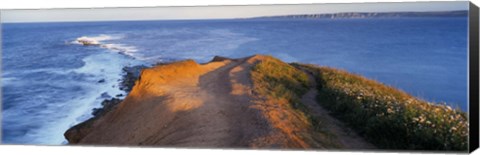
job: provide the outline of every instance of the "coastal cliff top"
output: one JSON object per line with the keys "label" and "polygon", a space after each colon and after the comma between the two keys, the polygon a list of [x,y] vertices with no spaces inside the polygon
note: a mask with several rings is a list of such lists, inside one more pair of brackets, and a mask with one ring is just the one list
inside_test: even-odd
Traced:
{"label": "coastal cliff top", "polygon": [[[466,142],[464,133],[466,120],[464,113],[450,109],[446,106],[437,106],[415,98],[399,90],[348,72],[313,65],[295,64],[288,64],[270,56],[256,55],[244,58],[234,59],[216,56],[210,63],[199,64],[192,60],[187,60],[158,65],[143,69],[132,90],[124,100],[104,115],[93,118],[68,130],[65,135],[71,144],[134,145],[177,147],[270,148],[308,148],[331,149],[373,149],[377,148],[394,149],[426,149],[463,150]],[[435,131],[455,138],[448,142],[452,148],[442,148],[439,140],[434,142],[435,136],[428,137]],[[458,119],[447,122],[436,121],[446,117],[446,113]],[[417,121],[430,122],[429,126],[417,127]],[[446,128],[435,129],[432,123]],[[379,137],[375,133],[386,133]],[[391,139],[401,137],[408,140]],[[442,109],[445,113],[435,113]]]}

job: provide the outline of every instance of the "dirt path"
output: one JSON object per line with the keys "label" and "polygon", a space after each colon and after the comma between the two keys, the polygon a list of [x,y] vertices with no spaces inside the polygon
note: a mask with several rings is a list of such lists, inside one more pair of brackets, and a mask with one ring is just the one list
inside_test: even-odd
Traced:
{"label": "dirt path", "polygon": [[[286,108],[288,103],[280,103],[275,100],[270,100],[253,93],[253,86],[250,76],[251,69],[257,61],[261,61],[265,57],[259,56],[240,59],[220,59],[204,64],[198,64],[193,61],[185,61],[144,69],[141,76],[125,100],[114,110],[95,120],[83,125],[80,129],[74,130],[76,143],[93,145],[140,145],[170,147],[184,147],[243,148],[333,148],[328,142],[322,141],[322,135],[311,130],[307,119],[302,120],[292,108]],[[312,88],[307,94],[303,96],[302,101],[316,118],[320,118],[322,131],[335,136],[335,143],[339,143],[345,148],[353,149],[372,148],[371,146],[345,127],[342,123],[333,118],[322,108],[315,101],[316,94],[315,83],[311,83]]]}
{"label": "dirt path", "polygon": [[155,68],[143,73],[140,81],[121,105],[114,111],[105,115],[92,125],[94,129],[83,138],[79,143],[88,144],[141,145],[147,145],[201,147],[250,147],[252,139],[268,134],[271,128],[258,109],[249,108],[253,103],[249,74],[250,68],[253,64],[246,62],[246,58],[236,60],[225,60],[201,65],[194,63],[177,64],[168,68]]}
{"label": "dirt path", "polygon": [[316,97],[318,93],[316,86],[317,85],[313,76],[309,72],[305,71],[309,77],[310,85],[310,89],[302,98],[302,103],[310,110],[310,114],[319,119],[320,123],[319,126],[323,132],[326,132],[334,136],[335,140],[342,145],[344,149],[353,149],[357,150],[362,149],[371,149],[375,147],[366,141],[343,123],[335,118],[329,115],[329,112],[322,107],[317,103]]}
{"label": "dirt path", "polygon": [[[244,69],[251,66],[243,60],[234,60],[221,67],[200,76],[198,85],[197,86],[200,92],[179,90],[175,90],[175,98],[184,98],[181,100],[194,100],[201,101],[202,105],[197,108],[184,113],[176,120],[170,124],[173,133],[162,132],[158,135],[167,134],[164,138],[156,138],[155,144],[164,144],[178,146],[192,146],[199,147],[203,146],[232,147],[248,147],[252,138],[265,134],[268,130],[268,124],[257,117],[261,117],[257,110],[247,108],[252,104],[251,91],[251,84],[249,80],[249,69]],[[178,124],[186,124],[184,132],[178,132]],[[204,94],[200,97],[196,97],[197,93]],[[186,103],[184,101],[173,104]]]}

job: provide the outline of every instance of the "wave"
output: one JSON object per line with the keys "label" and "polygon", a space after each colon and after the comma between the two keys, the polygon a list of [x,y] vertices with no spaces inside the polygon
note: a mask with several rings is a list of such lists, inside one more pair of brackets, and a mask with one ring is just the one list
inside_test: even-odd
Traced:
{"label": "wave", "polygon": [[[26,104],[18,104],[14,106],[5,105],[7,108],[3,112],[3,123],[8,124],[3,130],[17,137],[7,137],[3,142],[11,144],[65,144],[66,142],[63,133],[69,128],[92,117],[92,109],[102,107],[101,102],[105,99],[110,99],[114,97],[122,98],[126,96],[125,92],[119,89],[119,82],[124,74],[122,70],[123,66],[134,66],[143,64],[142,62],[132,59],[127,56],[106,52],[99,52],[83,58],[84,65],[80,67],[63,71],[67,74],[56,75],[58,79],[43,82],[39,81],[33,83],[19,79],[6,77],[2,77],[2,83],[9,83],[10,86],[3,86],[11,91],[7,92],[14,95],[16,88],[26,88],[34,87],[35,89],[22,91],[21,94],[29,94],[29,96],[16,98]],[[39,73],[49,72],[49,69],[34,70]]]}
{"label": "wave", "polygon": [[83,36],[77,38],[73,41],[69,43],[80,45],[89,46],[98,46],[102,48],[107,49],[114,52],[119,52],[117,53],[123,54],[134,57],[133,53],[137,52],[139,50],[134,46],[116,43],[110,43],[107,41],[123,39],[125,37],[122,35],[111,35],[101,34],[97,36]]}
{"label": "wave", "polygon": [[243,33],[236,32],[230,29],[190,29],[180,28],[178,29],[158,29],[146,31],[124,32],[126,34],[104,34],[84,36],[77,38],[72,42],[75,44],[89,46],[94,46],[106,49],[110,52],[114,52],[130,56],[136,59],[148,62],[154,64],[154,63],[168,61],[174,59],[193,59],[200,62],[207,62],[212,57],[216,55],[231,56],[235,56],[238,51],[236,51],[240,46],[250,42],[258,41],[260,39],[249,36]]}
{"label": "wave", "polygon": [[73,41],[70,43],[77,44],[81,44],[86,45],[84,44],[89,44],[89,43],[93,45],[100,44],[100,42],[110,40],[115,40],[123,38],[123,36],[121,35],[111,35],[99,34],[101,35],[91,37],[87,36],[78,37]]}
{"label": "wave", "polygon": [[[115,52],[104,52],[90,53],[81,59],[83,65],[76,68],[43,68],[23,70],[9,70],[2,72],[1,80],[3,90],[8,90],[3,93],[8,93],[4,100],[7,99],[11,103],[23,103],[21,104],[4,104],[2,114],[2,124],[7,124],[2,127],[2,132],[8,133],[8,136],[2,137],[2,142],[8,144],[65,144],[66,142],[63,133],[69,128],[92,117],[92,109],[102,107],[101,102],[112,97],[122,98],[126,96],[125,92],[119,89],[119,82],[121,81],[123,74],[122,68],[126,66],[132,66],[144,64],[142,62],[125,55],[116,53],[137,51],[134,47],[111,43],[109,42],[123,38],[121,35],[100,35],[91,37],[84,36],[76,39],[70,43],[84,46],[77,40],[90,39],[97,43],[96,47],[107,49]],[[82,51],[82,48],[72,49]]]}
{"label": "wave", "polygon": [[122,70],[123,66],[132,66],[141,64],[141,62],[136,61],[132,59],[129,59],[124,56],[120,55],[113,55],[110,53],[101,53],[93,55],[84,58],[85,65],[79,68],[71,70],[73,72],[78,74],[87,75],[84,80],[84,84],[88,89],[88,93],[74,100],[71,100],[69,104],[78,106],[70,112],[70,117],[66,123],[68,122],[68,124],[63,124],[62,128],[64,129],[62,132],[74,125],[84,121],[92,116],[90,111],[95,108],[101,107],[100,103],[105,99],[101,94],[108,94],[108,96],[115,96],[122,93],[122,96],[126,96],[125,92],[119,89],[119,82],[124,74]]}
{"label": "wave", "polygon": [[133,53],[137,52],[138,50],[135,46],[131,46],[123,44],[101,44],[100,47],[111,50],[116,51],[122,54],[128,55],[134,57]]}

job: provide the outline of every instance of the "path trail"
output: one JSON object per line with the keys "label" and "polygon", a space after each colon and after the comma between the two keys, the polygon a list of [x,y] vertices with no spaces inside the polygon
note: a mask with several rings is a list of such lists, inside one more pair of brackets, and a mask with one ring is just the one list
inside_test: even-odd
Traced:
{"label": "path trail", "polygon": [[350,149],[373,149],[374,147],[373,145],[367,142],[361,137],[348,127],[342,122],[331,116],[330,116],[329,112],[318,104],[316,99],[318,92],[316,88],[317,84],[312,74],[307,71],[303,70],[309,77],[310,85],[310,89],[302,98],[302,102],[309,110],[311,115],[319,119],[320,123],[320,127],[323,131],[328,133],[334,135],[335,139],[341,144],[343,148]]}
{"label": "path trail", "polygon": [[[252,85],[248,75],[253,64],[246,59],[222,60],[201,65],[195,63],[186,62],[173,67],[163,67],[151,69],[152,74],[142,72],[141,82],[136,84],[132,91],[122,104],[113,112],[107,114],[94,123],[95,128],[78,143],[93,144],[143,145],[207,147],[249,147],[251,142],[254,138],[263,136],[270,132],[271,128],[261,114],[261,111],[249,107],[254,104],[251,89]],[[161,75],[156,75],[155,72],[161,72]],[[161,80],[155,80],[161,76]],[[182,70],[183,74],[177,71]]]}
{"label": "path trail", "polygon": [[[75,142],[80,144],[113,145],[140,145],[170,147],[198,147],[245,148],[249,147],[272,148],[322,148],[331,149],[330,145],[323,145],[322,138],[318,138],[316,133],[296,117],[289,117],[294,113],[291,109],[280,106],[274,101],[268,101],[254,93],[250,73],[252,67],[265,57],[259,56],[240,59],[229,59],[217,57],[211,62],[204,64],[198,64],[191,60],[158,66],[143,70],[141,76],[126,99],[115,109],[98,118],[83,125],[78,129],[70,130],[67,135],[73,135]],[[301,99],[314,116],[322,119],[322,128],[334,136],[343,149],[373,148],[348,129],[340,122],[328,115],[328,113],[316,103],[315,97],[317,93],[313,78],[310,91]],[[286,124],[286,126],[277,126],[280,124]]]}

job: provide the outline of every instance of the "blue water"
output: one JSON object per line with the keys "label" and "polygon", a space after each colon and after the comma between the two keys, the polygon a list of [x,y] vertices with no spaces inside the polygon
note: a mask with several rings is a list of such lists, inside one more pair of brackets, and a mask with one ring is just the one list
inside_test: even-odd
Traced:
{"label": "blue water", "polygon": [[[2,142],[12,144],[64,144],[63,132],[70,127],[89,118],[92,108],[100,107],[100,102],[107,97],[100,96],[105,92],[112,96],[124,93],[117,88],[122,74],[121,67],[190,58],[202,62],[206,62],[216,55],[231,57],[243,57],[255,54],[265,54],[272,55],[288,62],[297,62],[310,63],[339,68],[371,78],[406,91],[411,94],[429,101],[446,102],[452,106],[467,110],[467,18],[448,18],[361,19],[323,20],[299,19],[253,20],[219,20],[171,21],[102,22],[46,23],[2,24]],[[101,46],[80,46],[76,40],[81,37],[99,41]],[[103,83],[97,82],[103,79]]]}

